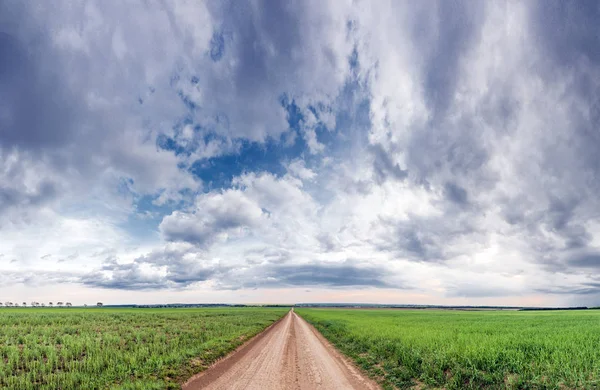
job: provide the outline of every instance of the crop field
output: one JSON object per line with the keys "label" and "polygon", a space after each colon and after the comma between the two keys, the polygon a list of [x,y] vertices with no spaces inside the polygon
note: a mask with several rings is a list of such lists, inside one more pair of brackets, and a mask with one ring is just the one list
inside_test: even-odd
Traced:
{"label": "crop field", "polygon": [[12,308],[0,310],[0,388],[14,389],[159,389],[180,388],[181,383],[265,328],[286,314],[287,308],[234,308],[152,309],[72,308],[66,309]]}
{"label": "crop field", "polygon": [[314,325],[327,338],[343,352],[352,358],[367,372],[382,383],[386,389],[401,388],[482,388],[547,389],[600,388],[600,311],[467,311],[421,310],[353,310],[331,309],[296,309],[297,313]]}

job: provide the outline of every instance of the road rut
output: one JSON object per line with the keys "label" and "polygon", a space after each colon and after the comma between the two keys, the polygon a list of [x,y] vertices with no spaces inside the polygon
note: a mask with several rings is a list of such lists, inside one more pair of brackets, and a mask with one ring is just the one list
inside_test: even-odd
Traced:
{"label": "road rut", "polygon": [[182,387],[186,390],[270,390],[291,389],[308,390],[319,389],[323,390],[344,389],[381,389],[377,384],[365,376],[323,338],[316,330],[292,310],[280,321],[254,339],[241,349],[189,381]]}

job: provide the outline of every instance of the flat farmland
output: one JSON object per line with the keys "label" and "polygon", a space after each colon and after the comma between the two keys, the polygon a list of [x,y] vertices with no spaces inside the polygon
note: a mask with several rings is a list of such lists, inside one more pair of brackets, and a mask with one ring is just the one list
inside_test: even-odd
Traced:
{"label": "flat farmland", "polygon": [[387,389],[399,388],[494,389],[549,389],[600,388],[600,310],[566,311],[488,311],[317,309],[299,308],[295,311],[313,325],[328,339]]}
{"label": "flat farmland", "polygon": [[0,308],[0,388],[23,389],[157,389],[180,388],[182,383],[192,375],[205,369],[213,362],[223,356],[285,315],[289,309],[285,308],[207,308],[175,309],[51,308]]}

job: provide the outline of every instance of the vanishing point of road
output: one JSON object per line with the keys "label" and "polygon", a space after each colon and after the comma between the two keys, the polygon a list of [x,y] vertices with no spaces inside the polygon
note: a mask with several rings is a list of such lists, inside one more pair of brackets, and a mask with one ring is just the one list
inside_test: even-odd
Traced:
{"label": "vanishing point of road", "polygon": [[354,389],[381,389],[376,383],[363,375],[359,370],[328,343],[313,327],[291,310],[284,318],[253,339],[243,347],[207,370],[193,378],[184,385],[184,390],[270,390],[293,389],[308,390],[319,389],[323,390]]}

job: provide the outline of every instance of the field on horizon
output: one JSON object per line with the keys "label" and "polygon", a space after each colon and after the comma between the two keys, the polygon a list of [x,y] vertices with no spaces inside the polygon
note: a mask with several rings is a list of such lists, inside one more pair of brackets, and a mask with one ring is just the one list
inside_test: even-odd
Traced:
{"label": "field on horizon", "polygon": [[574,311],[492,311],[319,309],[296,308],[296,312],[312,324],[330,341],[388,389],[398,388],[495,389],[545,389],[600,388],[600,310]]}
{"label": "field on horizon", "polygon": [[181,383],[194,374],[202,370],[286,314],[289,308],[205,308],[177,309],[67,308],[0,308],[0,387],[17,390],[40,389],[159,389],[180,388]]}

